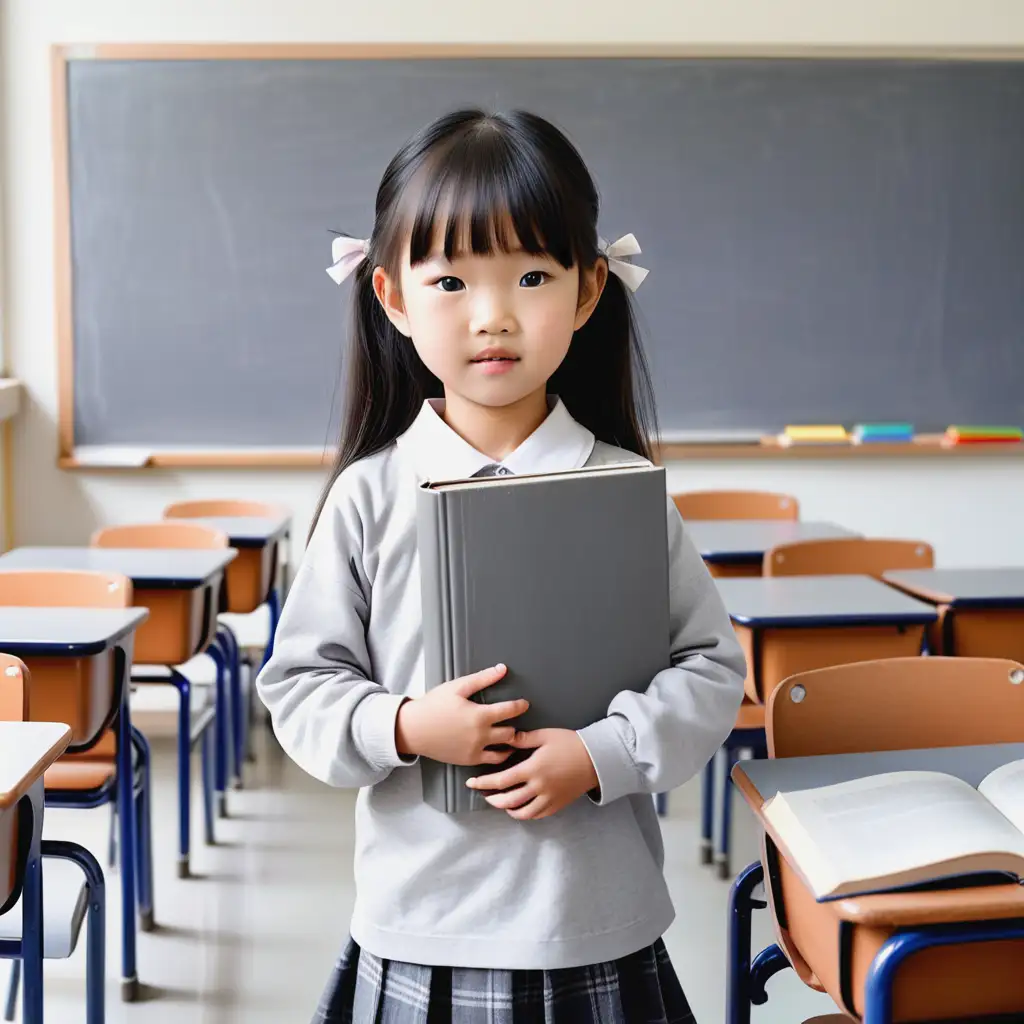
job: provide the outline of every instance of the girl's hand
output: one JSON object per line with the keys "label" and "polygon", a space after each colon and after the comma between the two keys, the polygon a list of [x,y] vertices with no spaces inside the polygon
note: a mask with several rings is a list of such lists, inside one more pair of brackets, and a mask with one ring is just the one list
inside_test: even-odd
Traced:
{"label": "girl's hand", "polygon": [[542,729],[531,732],[519,732],[511,742],[512,746],[533,751],[525,761],[506,770],[469,779],[466,786],[479,790],[509,790],[484,797],[493,806],[507,811],[511,817],[521,820],[545,818],[556,813],[599,785],[597,774],[588,751],[576,732],[566,729]]}
{"label": "girl's hand", "polygon": [[516,735],[514,725],[498,725],[524,713],[530,707],[526,700],[515,700],[489,705],[469,700],[472,695],[499,681],[507,673],[506,665],[499,665],[453,680],[431,689],[421,697],[407,700],[400,706],[396,720],[396,748],[402,756],[423,756],[437,761],[464,766],[502,763],[511,755],[511,750],[490,750],[485,748],[494,745],[511,745]]}

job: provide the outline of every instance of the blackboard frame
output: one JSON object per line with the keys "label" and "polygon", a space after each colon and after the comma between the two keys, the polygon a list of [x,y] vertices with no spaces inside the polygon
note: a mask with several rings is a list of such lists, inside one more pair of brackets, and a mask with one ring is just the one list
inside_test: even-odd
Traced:
{"label": "blackboard frame", "polygon": [[[631,44],[340,43],[99,43],[91,44],[56,44],[51,48],[55,320],[58,381],[58,465],[63,469],[216,468],[316,468],[330,463],[330,448],[250,448],[154,449],[130,453],[87,453],[76,447],[74,433],[74,341],[67,91],[68,63],[81,60],[295,60],[382,59],[623,58],[810,59],[849,60],[878,59],[936,61],[1021,61],[1024,50],[1012,47],[748,46]],[[937,436],[922,436],[910,444],[816,448],[782,448],[767,438],[763,444],[705,444],[664,440],[657,449],[659,462],[677,459],[815,459],[937,456],[941,457],[1024,456],[1024,445],[977,444],[958,448],[943,448]]]}

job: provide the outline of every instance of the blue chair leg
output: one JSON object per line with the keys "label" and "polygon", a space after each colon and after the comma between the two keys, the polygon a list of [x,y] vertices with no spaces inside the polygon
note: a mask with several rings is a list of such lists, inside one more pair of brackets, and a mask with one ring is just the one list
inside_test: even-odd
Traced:
{"label": "blue chair leg", "polygon": [[202,773],[205,840],[208,845],[215,845],[214,816],[214,784],[212,762],[210,747],[211,740],[209,727],[202,732],[201,743]]}
{"label": "blue chair leg", "polygon": [[21,962],[20,958],[11,961],[11,968],[5,1005],[4,1020],[8,1022],[14,1021],[16,1013],[21,974]]}
{"label": "blue chair leg", "polygon": [[280,616],[280,601],[277,588],[271,590],[267,600],[267,604],[270,615],[269,632],[268,641],[264,651],[264,656],[262,665],[265,665],[273,655],[276,630]]}
{"label": "blue chair leg", "polygon": [[212,643],[206,651],[216,665],[216,708],[215,731],[215,784],[218,816],[222,818],[227,817],[226,794],[227,786],[230,721],[230,704],[226,676],[226,664],[223,652],[217,643]]}
{"label": "blue chair leg", "polygon": [[136,797],[136,827],[138,862],[137,867],[137,893],[139,912],[139,924],[142,931],[149,932],[154,929],[153,888],[153,869],[151,803],[152,798],[149,744],[144,735],[133,727],[132,738],[138,760],[140,783]]}
{"label": "blue chair leg", "polygon": [[188,878],[190,871],[190,810],[191,788],[191,684],[189,679],[180,673],[171,670],[171,682],[179,690],[179,707],[177,743],[178,749],[178,791],[179,847],[177,867],[178,878]]}
{"label": "blue chair leg", "polygon": [[727,981],[727,1009],[726,1024],[750,1024],[751,1014],[750,982],[752,914],[754,909],[764,908],[765,903],[753,899],[753,892],[763,880],[763,867],[759,861],[747,866],[732,885],[729,898]]}
{"label": "blue chair leg", "polygon": [[240,656],[236,638],[229,628],[223,625],[218,628],[218,634],[227,665],[230,692],[232,737],[231,750],[231,771],[233,788],[239,789],[243,786],[242,773],[245,744],[245,720],[242,694]]}
{"label": "blue chair leg", "polygon": [[117,793],[120,834],[120,867],[122,898],[122,1001],[133,1002],[137,999],[139,986],[136,963],[136,926],[135,871],[137,854],[135,847],[135,807],[132,744],[129,705],[126,698],[118,714]]}
{"label": "blue chair leg", "polygon": [[725,768],[723,781],[719,841],[715,857],[717,874],[719,878],[725,880],[731,877],[730,858],[731,831],[732,792],[731,771],[737,759],[737,751],[726,745],[725,750]]}
{"label": "blue chair leg", "polygon": [[705,766],[702,773],[701,802],[701,831],[700,862],[704,865],[709,865],[713,863],[714,792],[715,787],[717,751]]}
{"label": "blue chair leg", "polygon": [[42,844],[43,856],[71,860],[80,867],[85,875],[88,887],[87,948],[86,973],[87,977],[86,1024],[105,1024],[105,969],[106,905],[104,876],[100,865],[89,851],[73,842],[44,840]]}

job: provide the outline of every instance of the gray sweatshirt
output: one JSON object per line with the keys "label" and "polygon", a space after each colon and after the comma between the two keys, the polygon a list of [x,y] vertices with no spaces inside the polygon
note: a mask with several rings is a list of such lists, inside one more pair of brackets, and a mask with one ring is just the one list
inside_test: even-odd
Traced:
{"label": "gray sweatshirt", "polygon": [[[423,803],[419,765],[395,751],[395,718],[402,699],[423,694],[424,675],[415,509],[416,485],[424,479],[469,477],[492,462],[444,424],[437,401],[427,402],[411,428],[390,447],[347,468],[337,480],[302,560],[281,616],[273,655],[256,682],[284,750],[309,774],[335,787],[360,787],[355,811],[355,906],[350,933],[363,948],[380,957],[423,964],[504,969],[555,969],[606,961],[630,954],[660,938],[675,916],[663,875],[663,845],[651,795],[680,785],[701,769],[728,735],[741,700],[744,659],[715,586],[687,535],[674,504],[667,497],[672,666],[656,675],[645,693],[624,692],[615,697],[605,718],[579,731],[599,775],[599,798],[584,797],[550,818],[520,822],[497,810],[447,816]],[[598,441],[555,400],[548,418],[502,465],[512,473],[565,470],[638,457]]]}

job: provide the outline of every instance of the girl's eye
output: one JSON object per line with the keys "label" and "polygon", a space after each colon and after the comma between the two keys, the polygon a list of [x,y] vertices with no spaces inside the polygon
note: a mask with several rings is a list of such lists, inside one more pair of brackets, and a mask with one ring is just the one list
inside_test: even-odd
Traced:
{"label": "girl's eye", "polygon": [[459,278],[452,276],[445,276],[438,280],[437,285],[443,292],[456,292],[464,289],[464,284]]}
{"label": "girl's eye", "polygon": [[544,271],[531,271],[524,275],[520,281],[520,286],[526,288],[535,288],[544,283],[548,276]]}

